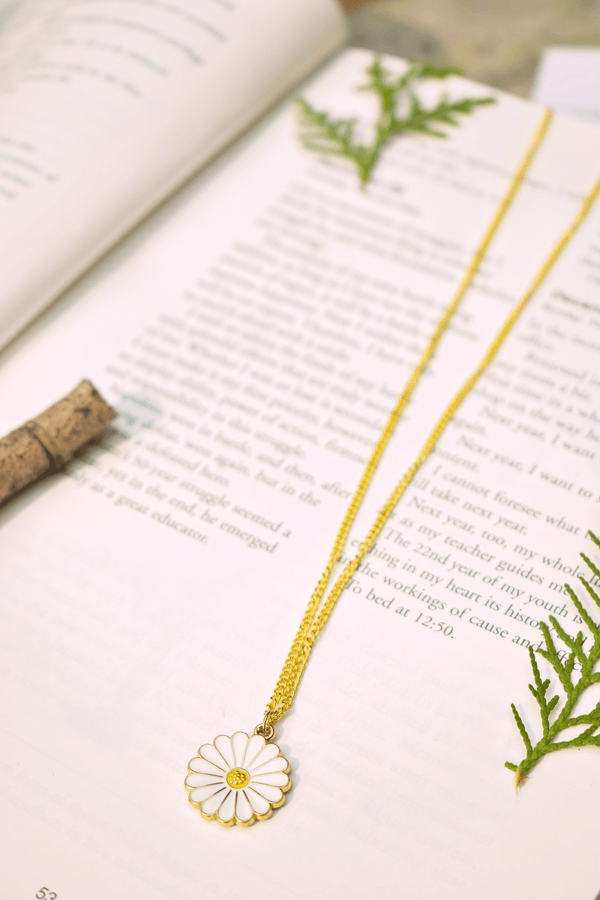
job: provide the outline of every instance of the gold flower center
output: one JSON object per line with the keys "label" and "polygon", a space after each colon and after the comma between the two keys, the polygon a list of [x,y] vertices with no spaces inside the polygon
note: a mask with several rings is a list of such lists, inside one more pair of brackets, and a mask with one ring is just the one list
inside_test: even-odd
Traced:
{"label": "gold flower center", "polygon": [[241,768],[234,768],[229,771],[226,777],[226,781],[229,787],[236,789],[243,789],[250,783],[250,777],[247,771]]}

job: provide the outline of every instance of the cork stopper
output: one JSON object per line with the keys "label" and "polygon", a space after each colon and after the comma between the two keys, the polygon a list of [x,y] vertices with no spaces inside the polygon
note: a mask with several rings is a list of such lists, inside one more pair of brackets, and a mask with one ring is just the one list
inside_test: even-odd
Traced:
{"label": "cork stopper", "polygon": [[64,468],[85,444],[97,436],[116,415],[89,380],[83,380],[75,389],[36,417],[0,440],[0,504],[41,477]]}

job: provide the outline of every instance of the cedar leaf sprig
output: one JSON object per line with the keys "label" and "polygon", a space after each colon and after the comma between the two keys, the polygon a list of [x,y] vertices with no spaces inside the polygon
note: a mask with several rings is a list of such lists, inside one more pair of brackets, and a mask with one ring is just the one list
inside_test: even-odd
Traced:
{"label": "cedar leaf sprig", "polygon": [[[584,693],[591,685],[600,683],[600,671],[594,671],[600,656],[600,622],[595,621],[569,585],[564,585],[579,615],[591,634],[593,642],[587,654],[584,649],[585,638],[583,632],[579,631],[576,637],[570,636],[554,616],[548,616],[552,627],[569,652],[559,652],[546,622],[540,621],[546,647],[538,649],[538,653],[549,661],[557,675],[565,695],[561,700],[559,693],[549,697],[550,679],[542,679],[533,649],[529,646],[529,652],[535,685],[530,684],[529,688],[538,705],[542,724],[542,738],[534,745],[514,704],[511,705],[514,717],[526,749],[526,757],[517,765],[506,761],[505,766],[515,772],[515,785],[517,790],[539,760],[548,753],[571,747],[600,746],[600,701],[590,712],[580,715],[573,715],[574,708]],[[590,582],[580,575],[579,579],[593,601],[600,608],[600,597]],[[564,730],[578,725],[584,729],[569,740],[555,740]],[[600,569],[582,552],[582,558],[595,577],[600,580]],[[590,530],[589,535],[596,545],[600,548],[600,540]],[[580,667],[579,674],[574,670],[577,663]]]}
{"label": "cedar leaf sprig", "polygon": [[361,187],[366,187],[383,146],[391,137],[410,132],[443,138],[447,136],[437,125],[458,126],[458,116],[470,114],[476,107],[496,102],[493,97],[467,98],[452,101],[444,94],[434,107],[424,107],[415,91],[416,82],[427,78],[444,79],[453,75],[462,75],[462,70],[448,66],[440,67],[420,62],[411,63],[403,74],[396,78],[383,67],[380,56],[375,56],[366,73],[368,77],[367,83],[357,90],[375,92],[379,103],[379,114],[371,143],[363,144],[355,139],[357,119],[334,119],[326,113],[315,110],[307,100],[301,97],[295,98],[299,108],[300,140],[306,148],[319,153],[339,156],[350,160],[357,166]]}

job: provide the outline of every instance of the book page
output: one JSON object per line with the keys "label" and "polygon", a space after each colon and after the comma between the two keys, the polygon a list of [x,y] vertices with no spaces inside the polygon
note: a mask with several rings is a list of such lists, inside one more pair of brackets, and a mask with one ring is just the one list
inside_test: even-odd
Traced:
{"label": "book page", "polygon": [[[517,798],[505,763],[525,755],[509,706],[516,703],[532,734],[539,735],[527,648],[541,642],[539,619],[553,613],[573,635],[580,626],[562,583],[582,570],[579,550],[595,555],[584,535],[598,521],[598,209],[593,211],[414,480],[347,590],[314,649],[292,710],[277,728],[277,741],[292,765],[292,791],[270,820],[246,830],[204,822],[187,802],[182,782],[199,745],[241,729],[250,733],[261,717],[369,452],[441,311],[449,301],[541,118],[538,106],[500,94],[496,106],[482,108],[442,140],[411,136],[390,145],[365,193],[345,162],[310,155],[297,144],[295,113],[287,108],[227,155],[49,312],[46,323],[3,358],[0,427],[7,432],[88,375],[120,412],[107,438],[59,477],[41,483],[1,511],[5,688],[2,693],[4,841],[14,897],[30,897],[43,886],[60,897],[129,898],[263,897],[266,885],[281,898],[399,896],[456,900],[594,897],[598,887],[594,800],[600,791],[597,749],[563,752],[543,759]],[[600,132],[557,118],[453,323],[388,447],[344,552],[351,555],[442,411],[579,207],[598,174]],[[370,56],[350,50],[306,89],[311,102],[340,116],[370,114],[368,96],[354,93]],[[485,95],[488,89],[457,79],[446,85],[452,96]]]}
{"label": "book page", "polygon": [[271,0],[32,0],[14,16],[0,42],[0,265],[4,277],[0,305],[0,345],[4,343],[120,236],[338,46],[346,33],[342,13],[334,0],[309,0],[301,5]]}

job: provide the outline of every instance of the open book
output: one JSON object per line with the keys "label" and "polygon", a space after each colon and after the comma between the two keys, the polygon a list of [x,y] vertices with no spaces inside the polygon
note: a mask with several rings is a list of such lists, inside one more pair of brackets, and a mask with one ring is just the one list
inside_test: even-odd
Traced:
{"label": "open book", "polygon": [[[61,476],[41,483],[0,511],[3,669],[2,708],[3,889],[10,898],[242,898],[399,898],[592,900],[600,887],[596,830],[600,761],[597,748],[563,752],[544,759],[517,797],[504,762],[525,755],[509,706],[514,701],[532,734],[540,736],[526,647],[540,645],[539,619],[554,613],[572,635],[580,626],[563,584],[583,570],[578,551],[591,549],[585,531],[597,524],[600,439],[600,209],[592,210],[410,487],[319,639],[290,714],[279,724],[277,741],[292,764],[292,792],[271,819],[248,830],[203,821],[187,802],[182,780],[199,744],[258,724],[363,465],[440,312],[448,303],[540,120],[541,108],[504,94],[450,131],[447,140],[410,136],[389,145],[366,192],[345,162],[311,155],[297,143],[295,112],[289,103],[238,136],[343,43],[344,19],[330,0],[35,0],[11,21],[0,43],[2,341],[47,311],[3,352],[0,373],[0,433],[6,433],[89,376],[120,414],[107,438]],[[382,461],[345,550],[350,555],[436,420],[570,221],[600,171],[600,131],[557,118]],[[300,90],[319,108],[369,121],[370,97],[357,93],[370,55],[347,49]],[[49,308],[47,304],[194,171],[219,156]],[[452,78],[445,88],[456,97],[490,95],[483,86]]]}

